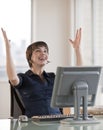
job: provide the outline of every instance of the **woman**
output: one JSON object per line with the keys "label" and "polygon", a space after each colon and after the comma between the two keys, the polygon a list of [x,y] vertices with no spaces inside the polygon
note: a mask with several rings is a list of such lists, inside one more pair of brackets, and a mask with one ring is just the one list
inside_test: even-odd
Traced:
{"label": "woman", "polygon": [[[17,74],[15,68],[11,54],[10,43],[5,32],[2,27],[2,33],[4,38],[6,49],[6,61],[7,73],[11,86],[18,90],[21,95],[23,101],[25,106],[25,116],[26,114],[29,118],[30,117],[38,115],[43,115],[60,114],[60,110],[56,108],[52,108],[51,109],[50,104],[55,76],[55,74],[53,73],[49,73],[45,71],[44,72],[44,67],[48,62],[49,49],[47,44],[46,43],[42,41],[38,41],[33,43],[28,46],[26,52],[26,56],[30,69],[24,73],[21,73]],[[74,41],[70,39],[70,44],[71,42],[75,51],[77,60],[77,64],[78,66],[82,64],[82,60],[80,50],[81,31],[81,27],[78,31],[77,29],[75,40]]]}

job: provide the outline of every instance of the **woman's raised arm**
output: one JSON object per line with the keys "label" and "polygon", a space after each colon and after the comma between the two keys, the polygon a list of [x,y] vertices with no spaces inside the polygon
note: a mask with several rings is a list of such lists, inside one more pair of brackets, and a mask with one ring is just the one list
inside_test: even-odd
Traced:
{"label": "woman's raised arm", "polygon": [[[82,58],[80,49],[81,35],[81,28],[78,30],[77,30],[75,39],[73,40],[69,39],[69,40],[73,47],[75,51],[76,57],[76,64],[77,66],[81,66],[82,64]],[[70,108],[63,108],[63,114],[66,115],[70,114],[71,112],[70,113]]]}
{"label": "woman's raised arm", "polygon": [[13,61],[11,54],[11,50],[9,38],[8,40],[7,35],[4,29],[2,27],[1,29],[3,36],[5,44],[6,54],[6,68],[8,77],[10,81],[13,86],[17,85],[19,83],[19,79],[17,75],[15,67]]}

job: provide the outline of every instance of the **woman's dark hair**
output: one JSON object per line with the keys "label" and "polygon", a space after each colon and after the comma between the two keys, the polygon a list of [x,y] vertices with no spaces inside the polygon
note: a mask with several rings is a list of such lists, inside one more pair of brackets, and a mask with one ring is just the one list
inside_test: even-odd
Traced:
{"label": "woman's dark hair", "polygon": [[26,54],[26,58],[28,62],[30,68],[31,67],[32,67],[31,57],[34,50],[40,47],[44,47],[43,46],[47,49],[48,54],[49,53],[49,49],[47,44],[43,41],[38,41],[36,42],[35,42],[31,44],[27,47]]}

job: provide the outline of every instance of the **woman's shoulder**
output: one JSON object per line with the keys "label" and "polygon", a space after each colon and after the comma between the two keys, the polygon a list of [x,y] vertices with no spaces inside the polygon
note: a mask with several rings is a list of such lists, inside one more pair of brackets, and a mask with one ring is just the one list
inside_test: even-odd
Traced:
{"label": "woman's shoulder", "polygon": [[24,72],[19,72],[18,75],[20,77],[26,77],[32,75],[32,72],[29,70],[28,70]]}
{"label": "woman's shoulder", "polygon": [[53,77],[55,77],[55,73],[51,72],[48,72],[48,76],[49,75]]}
{"label": "woman's shoulder", "polygon": [[56,77],[55,76],[55,73],[53,72],[45,72],[44,70],[44,74],[52,78]]}
{"label": "woman's shoulder", "polygon": [[28,70],[24,72],[19,72],[18,75],[26,75],[34,73],[30,70]]}

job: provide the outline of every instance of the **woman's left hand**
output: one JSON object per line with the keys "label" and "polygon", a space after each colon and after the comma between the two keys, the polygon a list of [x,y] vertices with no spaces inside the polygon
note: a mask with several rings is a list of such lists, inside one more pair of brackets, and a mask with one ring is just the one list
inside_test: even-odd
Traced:
{"label": "woman's left hand", "polygon": [[79,29],[77,29],[76,34],[76,36],[74,40],[69,39],[70,43],[72,44],[74,49],[75,49],[79,48],[81,40],[81,28]]}

